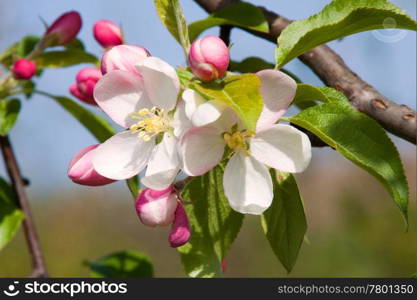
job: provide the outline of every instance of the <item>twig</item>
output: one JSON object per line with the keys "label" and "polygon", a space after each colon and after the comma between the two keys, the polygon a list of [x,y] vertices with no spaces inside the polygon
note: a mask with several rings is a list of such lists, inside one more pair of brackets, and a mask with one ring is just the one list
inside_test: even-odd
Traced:
{"label": "twig", "polygon": [[[410,142],[416,144],[416,133],[417,129],[416,120],[416,112],[407,106],[398,104],[390,100],[381,94],[373,87],[363,80],[346,65],[341,57],[326,45],[321,45],[304,54],[299,57],[301,61],[311,68],[325,84],[334,88],[344,93],[349,99],[353,107],[369,116],[377,121],[388,131]],[[269,34],[249,30],[242,28],[244,30],[275,43],[278,37],[282,31],[291,21],[277,14],[260,6],[268,22],[270,30]],[[208,12],[212,13],[226,6],[240,2],[240,0],[195,0],[200,6]]]}
{"label": "twig", "polygon": [[230,44],[230,36],[232,28],[232,26],[227,25],[224,25],[220,26],[220,32],[219,36],[224,42],[228,47]]}
{"label": "twig", "polygon": [[19,206],[25,215],[25,218],[23,222],[23,228],[30,255],[32,260],[33,270],[30,276],[38,278],[44,277],[48,277],[48,274],[41,250],[39,241],[35,226],[24,187],[25,183],[20,172],[14,152],[8,136],[0,136],[0,144],[5,164],[15,192],[17,196]]}

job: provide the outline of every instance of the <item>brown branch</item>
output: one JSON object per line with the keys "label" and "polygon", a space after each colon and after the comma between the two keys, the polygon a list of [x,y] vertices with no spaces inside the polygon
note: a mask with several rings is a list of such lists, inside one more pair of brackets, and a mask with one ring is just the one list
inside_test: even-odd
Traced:
{"label": "brown branch", "polygon": [[[349,99],[352,106],[358,110],[366,114],[377,121],[388,131],[410,142],[416,144],[416,112],[407,106],[398,104],[392,101],[381,94],[377,90],[362,79],[347,66],[341,57],[326,45],[321,45],[301,55],[299,59],[312,69],[325,84],[334,88],[344,93]],[[260,6],[268,22],[270,30],[268,34],[257,32],[242,28],[244,30],[268,40],[276,43],[278,37],[282,31],[291,21],[277,14]],[[240,2],[240,0],[196,0],[194,1],[209,13],[212,13],[226,6]]]}
{"label": "brown branch", "polygon": [[32,260],[33,271],[29,277],[47,277],[48,275],[46,267],[41,250],[39,241],[32,215],[30,209],[28,200],[25,191],[25,182],[20,172],[14,152],[8,136],[0,136],[0,144],[5,164],[15,192],[18,199],[18,205],[25,215],[25,218],[23,222],[23,228],[30,255]]}
{"label": "brown branch", "polygon": [[228,47],[230,44],[230,36],[232,28],[232,26],[227,25],[224,25],[220,26],[220,31],[219,36],[224,42]]}

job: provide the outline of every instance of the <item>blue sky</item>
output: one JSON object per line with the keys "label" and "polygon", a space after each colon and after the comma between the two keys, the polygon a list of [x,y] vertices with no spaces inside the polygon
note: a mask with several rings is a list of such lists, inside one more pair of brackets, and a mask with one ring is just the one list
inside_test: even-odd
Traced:
{"label": "blue sky", "polygon": [[[27,34],[41,35],[44,29],[39,17],[50,23],[62,13],[71,10],[78,10],[83,18],[83,26],[79,36],[84,41],[88,51],[99,55],[102,51],[92,36],[92,26],[98,19],[108,19],[123,26],[128,43],[145,46],[153,55],[162,58],[174,66],[183,65],[185,61],[181,49],[158,20],[152,1],[125,0],[121,1],[99,0],[83,0],[61,1],[39,0],[35,1],[15,0],[0,3],[1,26],[0,33],[0,51]],[[21,167],[34,184],[29,189],[34,192],[53,189],[57,185],[68,188],[78,188],[66,178],[67,164],[73,155],[82,148],[96,142],[92,136],[56,104],[44,97],[36,96],[29,101],[25,101],[18,123],[11,133],[11,138],[16,150]],[[399,103],[416,108],[416,32],[407,31],[404,38],[395,43],[385,43],[380,41],[369,31],[345,38],[341,41],[330,42],[330,46],[340,54],[348,65],[364,79],[388,97]],[[231,52],[232,58],[238,60],[250,56],[258,56],[273,62],[274,44],[235,29],[232,34],[233,45]],[[250,3],[264,6],[291,19],[301,19],[319,11],[329,0],[269,1],[257,0]],[[64,69],[46,71],[43,77],[37,80],[39,89],[58,95],[68,95],[68,89],[81,65]],[[288,64],[287,68],[295,73],[305,82],[318,85],[322,85],[315,75],[297,59]],[[205,17],[206,13],[190,0],[182,0],[182,4],[188,23]],[[415,19],[416,1],[404,0],[392,1],[401,7]],[[389,35],[398,34],[398,31],[389,30],[381,33]],[[400,143],[408,151],[416,151],[413,147]],[[217,34],[219,29],[213,29],[205,33]],[[0,174],[4,174],[1,162]]]}

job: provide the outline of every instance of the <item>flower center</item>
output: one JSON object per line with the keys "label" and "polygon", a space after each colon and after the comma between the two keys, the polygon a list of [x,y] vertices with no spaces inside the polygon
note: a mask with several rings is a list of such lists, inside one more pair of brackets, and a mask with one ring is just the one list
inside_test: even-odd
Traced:
{"label": "flower center", "polygon": [[137,133],[138,137],[143,139],[144,141],[148,141],[159,134],[166,131],[170,128],[169,120],[163,109],[160,109],[156,107],[149,109],[144,108],[136,112],[131,114],[131,117],[140,121],[130,126],[130,130]]}
{"label": "flower center", "polygon": [[253,132],[249,130],[244,130],[240,131],[236,131],[232,133],[227,132],[223,134],[223,137],[228,147],[234,152],[242,151],[248,156],[250,155],[249,150],[249,146],[247,140],[249,138],[254,136]]}

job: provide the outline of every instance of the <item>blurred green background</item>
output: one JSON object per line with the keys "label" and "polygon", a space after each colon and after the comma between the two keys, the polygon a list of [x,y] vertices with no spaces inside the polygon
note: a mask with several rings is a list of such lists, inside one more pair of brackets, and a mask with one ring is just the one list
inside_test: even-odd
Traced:
{"label": "blurred green background", "polygon": [[[401,214],[388,194],[375,179],[330,149],[314,149],[312,164],[306,172],[297,176],[299,186],[304,197],[308,225],[308,242],[303,244],[299,258],[292,273],[288,275],[273,254],[262,232],[258,217],[248,216],[238,238],[228,256],[225,276],[236,277],[294,276],[303,277],[332,277],[336,276],[357,277],[410,277],[416,270],[416,146],[395,138],[395,143],[399,147],[410,185],[410,229],[406,233]],[[167,239],[168,228],[151,229],[144,226],[137,219],[131,197],[123,182],[104,187],[92,188],[75,185],[66,177],[66,168],[71,157],[81,149],[96,142],[90,134],[60,107],[44,97],[37,96],[24,103],[17,124],[10,134],[23,174],[31,180],[28,193],[50,274],[61,277],[88,276],[88,270],[81,264],[85,260],[94,260],[112,252],[129,248],[144,252],[152,259],[157,277],[184,276],[177,251],[169,247]],[[42,34],[44,29],[38,15],[50,23],[63,12],[75,9],[83,16],[83,27],[79,35],[89,51],[99,56],[102,50],[92,37],[92,26],[95,21],[105,18],[122,25],[128,42],[144,46],[154,55],[160,57],[176,67],[185,63],[180,47],[160,23],[153,7],[153,1],[124,0],[122,6],[120,1],[86,0],[61,1],[37,0],[36,8],[26,0],[0,1],[0,52],[27,34]],[[416,32],[407,31],[406,37],[395,43],[385,43],[375,38],[372,32],[360,33],[329,43],[355,72],[389,98],[416,109]],[[30,262],[22,232],[0,253],[0,277],[27,276],[30,272]],[[232,30],[232,59],[239,60],[255,55],[272,62],[275,45],[239,30]],[[268,1],[262,0],[249,0],[253,4],[265,6],[291,19],[304,18],[319,11],[329,0]],[[47,70],[42,78],[37,80],[38,88],[60,95],[68,95],[68,89],[82,65],[63,69]],[[293,60],[286,67],[308,84],[322,85],[319,79],[300,61]],[[207,16],[193,1],[181,1],[187,20],[191,22]],[[414,18],[416,17],[416,2],[408,0],[392,0]],[[396,29],[382,31],[388,36],[398,34]],[[0,174],[7,179],[1,159]],[[219,34],[217,27],[206,34]],[[99,112],[95,108],[86,106],[94,112]]]}
{"label": "blurred green background", "polygon": [[[315,150],[325,152],[326,159],[316,159],[305,173],[297,177],[305,202],[305,207],[309,225],[306,242],[302,246],[299,258],[292,273],[288,275],[273,254],[262,232],[258,217],[247,216],[239,236],[227,258],[225,277],[409,277],[416,271],[416,209],[415,205],[416,185],[415,156],[403,156],[411,189],[410,228],[406,233],[402,218],[389,195],[371,176],[359,169],[330,149]],[[82,188],[77,194],[70,190],[36,196],[32,202],[47,263],[51,276],[58,277],[88,276],[88,271],[82,264],[82,260],[93,260],[117,250],[132,249],[142,251],[152,259],[157,277],[185,277],[176,251],[168,246],[167,238],[168,228],[147,228],[137,220],[131,197],[121,182],[120,189],[109,186],[101,188]],[[30,263],[22,233],[0,253],[0,277],[25,276],[30,272]]]}

